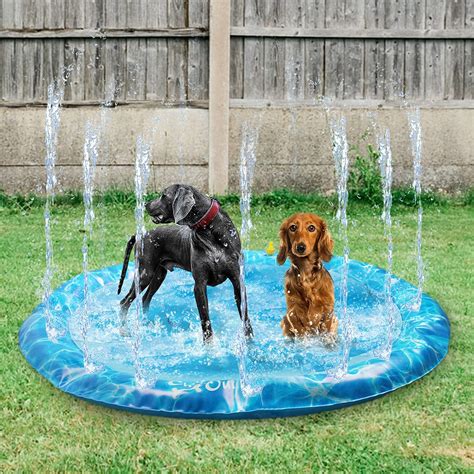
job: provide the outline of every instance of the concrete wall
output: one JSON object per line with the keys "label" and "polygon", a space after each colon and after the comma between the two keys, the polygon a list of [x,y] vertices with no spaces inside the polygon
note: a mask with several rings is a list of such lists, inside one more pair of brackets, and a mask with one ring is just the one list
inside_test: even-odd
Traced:
{"label": "concrete wall", "polygon": [[[57,154],[56,171],[58,179],[58,190],[81,189],[83,177],[82,163],[85,127],[88,120],[99,127],[102,120],[105,124],[95,181],[97,189],[113,187],[133,190],[136,141],[140,133],[152,144],[152,160],[149,189],[159,190],[169,183],[186,180],[203,189],[207,189],[208,135],[207,110],[193,109],[155,109],[140,107],[119,107],[105,110],[105,120],[99,107],[62,108]],[[20,192],[43,192],[45,179],[44,161],[45,153],[44,137],[45,108],[0,108],[0,188],[9,193]]]}
{"label": "concrete wall", "polygon": [[[334,171],[331,150],[331,140],[326,113],[320,108],[299,108],[295,109],[266,109],[256,116],[256,110],[234,109],[231,115],[230,187],[235,191],[238,186],[238,167],[241,124],[246,120],[260,125],[259,141],[254,185],[257,190],[266,190],[278,187],[291,187],[297,189],[328,192],[335,189]],[[423,187],[435,190],[454,191],[474,185],[474,109],[422,109],[421,114],[423,145]],[[375,114],[380,128],[389,127],[391,134],[394,185],[411,185],[413,178],[411,147],[406,110],[395,108],[374,111],[359,109],[338,109],[331,112],[336,117],[343,113],[346,117],[349,146],[357,146],[364,152],[367,143],[376,144],[369,113]]]}
{"label": "concrete wall", "polygon": [[[143,133],[153,144],[153,158],[149,189],[158,190],[174,182],[186,182],[206,190],[208,182],[208,111],[201,109],[165,109],[125,106],[107,110],[105,131],[103,137],[96,179],[97,188],[114,187],[133,189],[136,136]],[[260,128],[254,189],[258,192],[280,187],[326,192],[334,189],[334,175],[331,151],[331,143],[325,110],[316,107],[276,108],[232,108],[230,112],[230,191],[238,190],[238,168],[242,124],[247,121]],[[423,162],[423,187],[437,190],[455,191],[474,185],[474,109],[422,108]],[[1,107],[0,112],[0,188],[8,193],[23,192],[43,192],[45,176],[43,164],[45,155],[44,138],[45,108],[15,108]],[[80,189],[82,185],[82,161],[85,126],[87,120],[100,125],[101,111],[94,107],[77,107],[62,109],[57,162],[58,190]],[[391,131],[395,185],[410,185],[412,180],[412,160],[406,111],[398,108],[385,108],[376,111],[377,121],[381,127],[388,126]],[[376,143],[370,122],[368,109],[348,108],[332,110],[334,115],[345,113],[350,144],[364,149],[365,143]]]}

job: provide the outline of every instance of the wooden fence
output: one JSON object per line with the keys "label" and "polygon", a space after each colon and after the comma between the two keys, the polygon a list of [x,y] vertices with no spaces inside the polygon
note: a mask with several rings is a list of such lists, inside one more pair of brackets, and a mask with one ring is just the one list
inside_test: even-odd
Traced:
{"label": "wooden fence", "polygon": [[[231,5],[230,99],[257,101],[312,100],[315,94],[343,100],[366,99],[391,100],[404,93],[408,99],[425,100],[474,99],[474,0],[232,0]],[[209,0],[1,0],[0,5],[0,94],[4,105],[42,103],[46,100],[47,86],[63,70],[68,77],[65,93],[66,103],[98,103],[109,93],[120,103],[148,101],[175,102],[190,101],[192,105],[207,106],[209,86]]]}
{"label": "wooden fence", "polygon": [[96,103],[112,95],[117,102],[155,100],[172,102],[208,98],[208,0],[185,2],[176,0],[3,0],[0,40],[0,87],[3,103],[40,103],[46,101],[48,84],[58,75],[67,75],[64,101],[72,103]]}

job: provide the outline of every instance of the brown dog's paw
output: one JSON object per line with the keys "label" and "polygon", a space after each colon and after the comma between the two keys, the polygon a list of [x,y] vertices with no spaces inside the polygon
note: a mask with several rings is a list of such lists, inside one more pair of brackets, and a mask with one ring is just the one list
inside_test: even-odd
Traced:
{"label": "brown dog's paw", "polygon": [[338,321],[337,317],[334,315],[333,315],[330,321],[330,325],[327,331],[335,337],[337,336],[337,331],[339,322]]}
{"label": "brown dog's paw", "polygon": [[337,334],[329,333],[324,333],[326,334],[321,334],[321,340],[325,347],[330,350],[334,350],[337,346],[338,340]]}
{"label": "brown dog's paw", "polygon": [[283,334],[285,337],[294,338],[298,336],[298,331],[291,322],[291,321],[288,315],[285,315],[282,319],[280,325],[282,329]]}

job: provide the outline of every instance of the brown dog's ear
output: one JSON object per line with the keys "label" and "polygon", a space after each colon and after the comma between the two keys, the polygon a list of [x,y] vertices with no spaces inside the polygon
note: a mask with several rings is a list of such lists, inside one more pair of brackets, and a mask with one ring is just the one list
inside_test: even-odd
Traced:
{"label": "brown dog's ear", "polygon": [[281,224],[279,232],[280,244],[279,252],[277,256],[277,262],[280,266],[286,261],[289,248],[288,247],[288,237],[287,233],[288,229],[288,219]]}
{"label": "brown dog's ear", "polygon": [[319,255],[321,259],[327,262],[331,259],[334,245],[334,242],[332,238],[325,222],[323,222],[321,227],[320,236],[317,242],[317,250]]}

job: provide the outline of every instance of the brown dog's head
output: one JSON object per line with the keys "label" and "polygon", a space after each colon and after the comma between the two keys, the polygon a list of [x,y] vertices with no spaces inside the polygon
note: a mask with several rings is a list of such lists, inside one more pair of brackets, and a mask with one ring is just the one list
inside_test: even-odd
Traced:
{"label": "brown dog's head", "polygon": [[300,258],[309,257],[314,251],[315,255],[325,261],[329,261],[331,258],[334,244],[326,224],[319,216],[309,213],[297,213],[285,220],[282,224],[279,231],[280,241],[280,249],[277,257],[277,261],[280,265],[284,263],[287,257],[291,258],[292,256]]}

